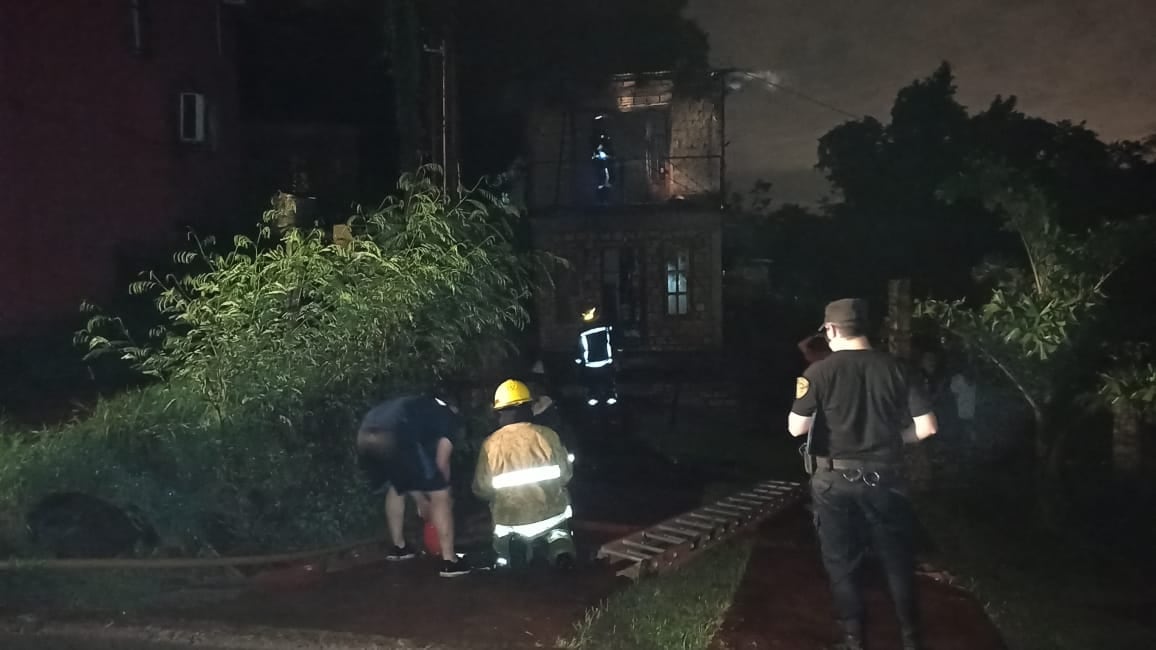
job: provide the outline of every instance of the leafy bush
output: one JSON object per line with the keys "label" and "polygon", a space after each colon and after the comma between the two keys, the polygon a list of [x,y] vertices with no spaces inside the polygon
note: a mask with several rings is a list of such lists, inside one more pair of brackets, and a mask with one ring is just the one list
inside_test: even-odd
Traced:
{"label": "leafy bush", "polygon": [[23,515],[34,502],[50,492],[76,490],[139,508],[158,531],[169,553],[252,551],[330,543],[360,532],[380,515],[360,484],[349,442],[360,414],[391,391],[423,389],[467,371],[509,346],[508,329],[525,326],[533,259],[519,254],[513,244],[513,213],[485,192],[474,191],[451,197],[443,193],[436,168],[424,168],[399,180],[398,192],[373,211],[360,211],[351,219],[349,240],[334,243],[320,231],[291,228],[280,232],[281,210],[269,210],[256,238],[236,236],[231,250],[216,252],[203,240],[175,257],[190,270],[183,277],[151,275],[131,287],[134,293],[151,295],[165,323],[143,337],[132,335],[120,320],[96,312],[79,338],[92,357],[113,354],[159,380],[155,384],[101,403],[90,417],[55,429],[6,436],[0,458],[0,537],[23,553]]}

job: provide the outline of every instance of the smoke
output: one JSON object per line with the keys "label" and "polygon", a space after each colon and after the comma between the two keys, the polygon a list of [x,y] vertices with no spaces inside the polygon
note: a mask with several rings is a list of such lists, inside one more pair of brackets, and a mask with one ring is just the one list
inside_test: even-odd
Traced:
{"label": "smoke", "polygon": [[783,83],[783,78],[781,74],[770,70],[738,70],[728,73],[726,82],[728,87],[731,91],[737,91],[751,85],[763,88],[769,92],[776,92],[778,84]]}

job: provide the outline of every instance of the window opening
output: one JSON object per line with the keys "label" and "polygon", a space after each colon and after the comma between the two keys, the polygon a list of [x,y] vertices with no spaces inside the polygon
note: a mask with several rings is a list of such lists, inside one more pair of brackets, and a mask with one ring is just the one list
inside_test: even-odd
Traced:
{"label": "window opening", "polygon": [[667,315],[686,315],[689,311],[688,272],[689,268],[689,252],[685,249],[677,249],[669,255],[666,266],[667,285],[666,289],[667,297]]}

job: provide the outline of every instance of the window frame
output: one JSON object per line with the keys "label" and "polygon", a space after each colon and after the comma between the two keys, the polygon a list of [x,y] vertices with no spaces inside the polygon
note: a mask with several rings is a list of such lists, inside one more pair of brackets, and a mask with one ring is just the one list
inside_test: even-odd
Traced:
{"label": "window frame", "polygon": [[[180,91],[178,95],[178,137],[180,142],[184,144],[204,144],[208,142],[209,121],[207,100],[204,94],[196,91]],[[188,119],[188,99],[192,99],[192,118],[193,132],[189,134],[186,130]]]}
{"label": "window frame", "polygon": [[668,248],[665,258],[665,312],[668,317],[684,317],[691,315],[690,302],[690,280],[691,254],[689,246],[680,245]]}

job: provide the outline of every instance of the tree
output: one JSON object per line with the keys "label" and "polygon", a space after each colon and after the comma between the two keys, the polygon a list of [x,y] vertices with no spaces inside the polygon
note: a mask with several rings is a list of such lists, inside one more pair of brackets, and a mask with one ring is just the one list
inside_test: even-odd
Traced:
{"label": "tree", "polygon": [[947,201],[967,196],[978,198],[982,207],[1005,218],[1007,227],[1021,242],[1022,263],[991,264],[980,270],[979,279],[992,288],[985,303],[973,306],[966,301],[921,300],[916,314],[930,318],[956,338],[969,351],[995,369],[1017,391],[1032,412],[1037,466],[1042,479],[1051,480],[1058,477],[1067,429],[1059,416],[1073,404],[1085,363],[1097,350],[1090,335],[1108,300],[1102,287],[1127,257],[1125,242],[1136,237],[1137,229],[1147,225],[1142,221],[1102,225],[1077,235],[1066,232],[1057,225],[1055,202],[1023,176],[997,164],[981,163],[943,191]]}
{"label": "tree", "polygon": [[880,280],[901,275],[924,279],[923,294],[960,295],[970,288],[969,270],[989,253],[1016,251],[1016,239],[1000,236],[1001,223],[964,197],[949,204],[938,192],[945,182],[967,170],[970,160],[997,160],[1043,191],[1052,200],[1051,221],[1072,233],[1102,224],[1156,211],[1156,196],[1148,189],[1156,183],[1156,166],[1151,159],[1151,147],[1136,142],[1106,143],[1083,124],[1049,121],[1019,112],[1015,97],[996,97],[986,109],[971,116],[955,97],[956,87],[950,66],[944,62],[934,73],[899,90],[887,125],[870,116],[838,126],[819,140],[818,166],[841,195],[841,202],[832,206],[831,213],[846,229],[849,237],[861,242],[858,268],[879,269]]}
{"label": "tree", "polygon": [[1126,481],[1134,481],[1140,475],[1145,449],[1142,441],[1144,426],[1156,413],[1156,364],[1153,360],[1151,345],[1146,343],[1128,345],[1125,351],[1110,355],[1111,364],[1099,374],[1099,382],[1092,402],[1105,407],[1111,412],[1113,419],[1112,444],[1112,462],[1116,477]]}
{"label": "tree", "polygon": [[273,228],[281,216],[276,208],[267,213],[258,238],[236,236],[232,250],[217,253],[199,243],[175,258],[190,271],[183,276],[150,274],[132,286],[133,293],[151,295],[165,322],[145,338],[129,336],[120,321],[96,314],[78,338],[96,355],[117,354],[148,375],[193,386],[222,421],[235,409],[268,410],[270,418],[293,402],[382,386],[423,386],[465,369],[506,339],[507,329],[526,325],[533,257],[515,249],[512,212],[490,195],[477,190],[456,198],[442,192],[439,171],[428,167],[401,177],[398,194],[387,199],[379,209],[353,217],[349,242],[331,242],[325,232],[291,227],[280,237]]}

